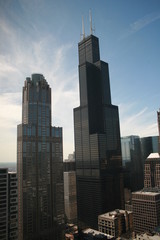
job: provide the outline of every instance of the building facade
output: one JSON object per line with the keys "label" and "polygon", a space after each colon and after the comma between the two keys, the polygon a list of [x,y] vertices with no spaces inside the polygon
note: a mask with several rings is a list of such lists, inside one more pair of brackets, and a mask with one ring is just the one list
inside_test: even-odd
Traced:
{"label": "building facade", "polygon": [[158,143],[158,136],[147,136],[149,137],[144,137],[140,139],[141,143],[141,150],[142,158],[143,166],[144,168],[145,161],[148,156],[152,153],[156,153],[159,152]]}
{"label": "building facade", "polygon": [[159,188],[160,190],[160,157],[159,153],[151,153],[147,158],[145,162],[144,175],[144,188]]}
{"label": "building facade", "polygon": [[76,185],[76,175],[75,171],[66,171],[68,172],[64,172],[64,197],[65,211],[67,223],[77,223],[77,202]]}
{"label": "building facade", "polygon": [[90,227],[94,229],[98,229],[98,215],[116,208],[121,208],[124,202],[123,191],[123,176],[121,172],[122,163],[121,152],[119,121],[118,107],[111,104],[111,99],[108,64],[100,60],[99,45],[99,41],[96,36],[90,35],[82,40],[78,45],[79,51],[79,78],[80,100],[80,106],[74,109],[74,122],[75,144],[76,175],[77,183],[77,197],[78,219],[79,228],[83,228]]}
{"label": "building facade", "polygon": [[133,231],[133,213],[130,211],[116,209],[116,210],[98,216],[98,228],[100,232],[108,234],[115,237],[116,238],[120,237],[122,234]]}
{"label": "building facade", "polygon": [[136,136],[132,135],[130,136],[123,137],[121,138],[122,156],[122,161],[124,168],[124,187],[130,189],[131,191],[135,191],[139,190],[143,188],[143,165],[141,153],[141,144],[139,136]]}
{"label": "building facade", "polygon": [[3,240],[8,240],[8,169],[6,168],[1,168],[0,171],[0,239]]}
{"label": "building facade", "polygon": [[18,240],[18,195],[17,178],[17,174],[12,172],[8,172],[8,168],[0,168],[0,239],[3,240]]}
{"label": "building facade", "polygon": [[18,201],[19,223],[19,240],[42,240],[61,239],[61,230],[64,220],[64,200],[63,196],[64,192],[63,177],[63,157],[62,134],[62,128],[51,126],[51,89],[43,75],[39,74],[32,74],[31,78],[27,77],[23,89],[22,112],[22,124],[18,125],[17,142],[17,159],[18,181],[18,195],[19,203]]}
{"label": "building facade", "polygon": [[156,151],[160,153],[160,110],[158,111],[157,112],[157,116],[158,130],[159,134],[158,139],[158,151]]}
{"label": "building facade", "polygon": [[153,231],[156,227],[160,225],[160,193],[152,192],[141,191],[137,191],[137,192],[132,193],[132,197],[133,215],[133,219],[134,229],[135,233],[140,233],[149,231]]}
{"label": "building facade", "polygon": [[13,172],[8,172],[8,240],[18,240],[18,186],[17,173]]}

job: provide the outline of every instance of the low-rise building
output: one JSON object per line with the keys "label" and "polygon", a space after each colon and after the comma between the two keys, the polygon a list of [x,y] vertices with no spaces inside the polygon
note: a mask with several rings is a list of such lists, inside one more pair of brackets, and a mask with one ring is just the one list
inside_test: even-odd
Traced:
{"label": "low-rise building", "polygon": [[115,237],[119,237],[123,234],[125,233],[133,230],[133,215],[131,211],[121,210],[117,209],[115,210],[98,216],[98,227],[99,231],[110,235]]}

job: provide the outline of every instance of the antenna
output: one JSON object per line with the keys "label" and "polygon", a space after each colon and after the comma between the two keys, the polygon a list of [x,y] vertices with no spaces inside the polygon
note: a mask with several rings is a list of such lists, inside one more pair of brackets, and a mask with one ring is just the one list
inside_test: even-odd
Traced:
{"label": "antenna", "polygon": [[95,30],[96,29],[92,27],[92,15],[91,10],[89,10],[89,14],[90,28],[90,34],[92,35]]}
{"label": "antenna", "polygon": [[82,18],[82,34],[83,40],[85,37],[85,33],[84,22],[83,15]]}
{"label": "antenna", "polygon": [[89,10],[89,14],[90,26],[90,33],[92,36],[93,31],[92,26],[92,17],[91,10]]}

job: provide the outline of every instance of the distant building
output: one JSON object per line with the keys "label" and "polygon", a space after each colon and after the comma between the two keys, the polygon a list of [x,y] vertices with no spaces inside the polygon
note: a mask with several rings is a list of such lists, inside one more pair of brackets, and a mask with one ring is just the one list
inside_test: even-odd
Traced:
{"label": "distant building", "polygon": [[65,212],[68,224],[69,223],[77,223],[77,202],[76,185],[76,176],[75,171],[67,171],[69,172],[64,172],[64,196]]}
{"label": "distant building", "polygon": [[160,193],[152,192],[141,191],[137,191],[137,192],[132,193],[132,197],[133,215],[134,231],[137,233],[143,233],[141,232],[151,231],[155,229],[156,227],[160,225]]}
{"label": "distant building", "polygon": [[133,208],[132,203],[133,202],[129,201],[125,203],[125,210],[133,212]]}
{"label": "distant building", "polygon": [[147,137],[144,137],[140,139],[141,143],[141,150],[142,158],[143,166],[144,166],[146,158],[152,153],[156,153],[159,152],[158,143],[158,136],[151,136]]}
{"label": "distant building", "polygon": [[152,153],[157,153],[158,151],[158,136],[153,136],[141,138],[138,136],[131,135],[131,136],[122,137],[121,139],[122,155],[122,159],[124,170],[124,176],[125,198],[125,202],[129,200],[129,190],[131,190],[131,192],[136,191],[137,191],[143,188],[144,184],[144,171],[145,171],[144,167],[147,157]]}
{"label": "distant building", "polygon": [[145,162],[144,175],[144,187],[147,188],[160,188],[160,157],[159,153],[151,153],[147,158]]}
{"label": "distant building", "polygon": [[64,196],[65,214],[67,223],[72,223],[77,224],[77,198],[76,185],[76,181],[75,162],[75,155],[74,153],[68,155],[68,159],[65,159],[63,163],[64,179]]}
{"label": "distant building", "polygon": [[63,170],[64,172],[75,171],[75,160],[70,160],[72,161],[68,160],[65,160],[63,163]]}
{"label": "distant building", "polygon": [[69,154],[68,157],[68,161],[75,161],[75,153],[71,153],[73,154]]}
{"label": "distant building", "polygon": [[8,172],[8,168],[0,168],[0,239],[3,240],[18,240],[18,195],[17,178],[17,174],[15,173]]}
{"label": "distant building", "polygon": [[116,209],[116,210],[103,214],[98,216],[98,228],[100,232],[105,233],[109,235],[114,236],[115,238],[119,237],[123,234],[127,232],[132,232],[133,228],[133,213],[129,211]]}
{"label": "distant building", "polygon": [[[141,154],[141,144],[139,136],[138,136],[130,135],[132,136],[121,137],[122,158],[122,162],[124,167],[124,187],[131,190],[131,191],[135,191],[139,190],[143,188],[143,166]],[[126,199],[126,194],[125,196],[125,201]]]}

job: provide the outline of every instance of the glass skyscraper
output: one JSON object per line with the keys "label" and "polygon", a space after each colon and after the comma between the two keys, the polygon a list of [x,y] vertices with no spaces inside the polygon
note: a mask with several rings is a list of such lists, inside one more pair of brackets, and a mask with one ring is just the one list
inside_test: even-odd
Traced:
{"label": "glass skyscraper", "polygon": [[75,142],[76,177],[77,179],[77,197],[78,219],[79,228],[89,227],[98,228],[98,215],[112,210],[116,208],[122,208],[124,203],[123,182],[121,148],[120,137],[119,118],[118,107],[111,104],[111,99],[108,64],[100,60],[99,45],[99,41],[97,37],[91,34],[91,35],[83,39],[79,44],[79,78],[80,100],[80,106],[74,109],[74,120]]}
{"label": "glass skyscraper", "polygon": [[139,136],[133,135],[129,135],[131,136],[122,137],[121,139],[122,157],[122,161],[124,168],[124,187],[130,189],[133,193],[133,191],[137,191],[143,188],[143,166],[141,150],[141,142]]}
{"label": "glass skyscraper", "polygon": [[63,158],[62,135],[62,128],[51,126],[51,89],[43,75],[39,74],[32,74],[31,78],[27,77],[23,88],[22,111],[22,124],[18,125],[17,142],[17,160],[18,182],[18,201],[19,223],[18,222],[19,236],[19,240],[42,240],[61,239],[61,227],[63,226],[64,212],[64,201],[63,196],[64,192],[63,181]]}

